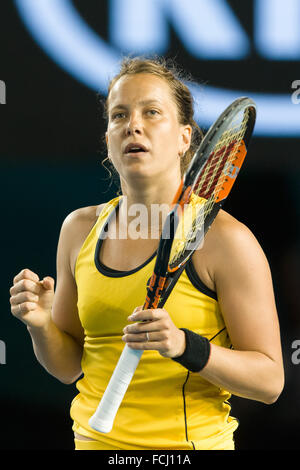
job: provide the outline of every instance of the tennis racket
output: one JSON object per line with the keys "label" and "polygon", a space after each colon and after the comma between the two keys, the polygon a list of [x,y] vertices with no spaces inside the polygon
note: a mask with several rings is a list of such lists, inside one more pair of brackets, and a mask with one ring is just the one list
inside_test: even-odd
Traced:
{"label": "tennis racket", "polygon": [[[206,233],[226,199],[234,183],[245,158],[256,120],[256,105],[249,97],[241,97],[233,102],[220,116],[207,132],[192,160],[180,184],[172,208],[165,221],[160,239],[154,271],[147,289],[147,294],[143,309],[162,308],[184,269],[187,262],[193,253],[200,245]],[[126,345],[124,349],[96,411],[89,421],[89,425],[95,430],[104,433],[110,432],[117,412],[141,358],[143,351],[131,349]]]}

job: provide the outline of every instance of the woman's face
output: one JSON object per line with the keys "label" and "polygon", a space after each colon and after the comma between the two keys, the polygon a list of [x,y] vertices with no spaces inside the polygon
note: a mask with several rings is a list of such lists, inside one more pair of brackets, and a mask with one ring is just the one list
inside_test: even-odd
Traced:
{"label": "woman's face", "polygon": [[125,76],[118,80],[111,90],[109,98],[108,115],[109,120],[106,136],[109,157],[121,177],[128,182],[133,178],[148,178],[172,172],[180,177],[180,156],[190,147],[191,131],[191,126],[187,125],[183,126],[179,123],[177,107],[172,96],[168,83],[157,76],[150,74],[139,74]]}

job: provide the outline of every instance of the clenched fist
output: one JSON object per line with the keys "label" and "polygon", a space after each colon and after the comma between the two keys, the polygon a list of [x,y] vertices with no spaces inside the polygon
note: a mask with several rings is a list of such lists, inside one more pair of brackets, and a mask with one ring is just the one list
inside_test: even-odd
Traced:
{"label": "clenched fist", "polygon": [[13,280],[13,285],[10,289],[10,301],[12,314],[28,326],[35,328],[44,328],[49,323],[51,316],[51,311],[54,295],[54,279],[50,277],[45,277],[41,282],[37,274],[28,269],[23,269]]}

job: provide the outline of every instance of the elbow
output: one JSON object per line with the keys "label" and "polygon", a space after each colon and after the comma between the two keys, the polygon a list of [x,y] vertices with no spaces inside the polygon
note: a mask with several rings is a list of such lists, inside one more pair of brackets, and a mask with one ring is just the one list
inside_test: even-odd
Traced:
{"label": "elbow", "polygon": [[284,388],[284,378],[282,378],[277,384],[273,386],[271,390],[268,391],[268,395],[266,395],[262,401],[266,404],[269,405],[273,404],[277,401],[281,394]]}
{"label": "elbow", "polygon": [[271,405],[275,403],[278,399],[280,395],[280,393],[278,394],[271,395],[269,396],[264,398],[262,401],[264,404]]}
{"label": "elbow", "polygon": [[56,376],[56,377],[59,381],[65,385],[70,385],[76,382],[81,375],[82,375],[82,371],[79,372],[73,376]]}
{"label": "elbow", "polygon": [[277,392],[272,394],[267,397],[263,401],[265,404],[270,405],[274,404],[278,399],[280,397],[282,390],[281,388],[281,390]]}
{"label": "elbow", "polygon": [[279,362],[272,361],[272,369],[267,369],[265,376],[266,378],[264,382],[264,393],[261,401],[268,405],[272,405],[277,401],[281,394],[284,388],[285,382],[285,377],[283,363]]}
{"label": "elbow", "polygon": [[64,378],[58,378],[58,379],[61,383],[65,385],[70,385],[74,383],[77,380],[72,378],[68,378],[62,377]]}

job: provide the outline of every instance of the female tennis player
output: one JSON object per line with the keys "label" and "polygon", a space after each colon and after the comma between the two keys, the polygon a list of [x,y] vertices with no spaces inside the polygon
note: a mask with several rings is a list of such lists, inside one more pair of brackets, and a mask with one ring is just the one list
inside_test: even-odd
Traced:
{"label": "female tennis player", "polygon": [[[48,372],[66,384],[77,382],[78,393],[71,406],[76,449],[122,450],[171,449],[185,450],[194,449],[234,449],[234,432],[239,424],[230,414],[230,394],[269,404],[274,403],[282,391],[284,378],[279,327],[269,266],[263,251],[249,229],[223,210],[219,212],[200,249],[196,250],[162,309],[143,310],[147,283],[152,273],[164,215],[154,220],[151,210],[167,204],[170,208],[184,171],[199,142],[201,132],[193,118],[193,101],[189,91],[178,74],[162,60],[146,60],[137,58],[124,60],[120,72],[110,84],[106,107],[108,121],[106,136],[108,157],[120,178],[122,195],[107,203],[74,211],[63,221],[57,251],[57,282],[54,294],[54,279],[47,277],[42,279],[28,268],[15,275],[11,292],[11,313],[25,323],[31,336],[36,357]],[[95,431],[87,424],[105,390],[125,344],[132,348],[145,350],[144,354],[117,414],[112,432],[105,434]],[[139,219],[143,237],[137,238],[136,213],[142,207],[144,216]]]}

